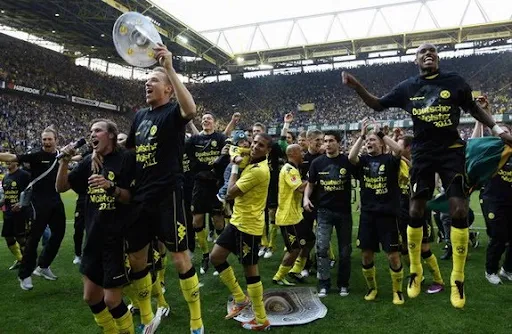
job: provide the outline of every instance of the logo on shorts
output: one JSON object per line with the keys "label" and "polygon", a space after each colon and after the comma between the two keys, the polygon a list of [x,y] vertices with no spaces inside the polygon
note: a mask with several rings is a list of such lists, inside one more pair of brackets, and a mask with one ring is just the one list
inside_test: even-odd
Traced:
{"label": "logo on shorts", "polygon": [[356,241],[356,246],[360,247],[358,246],[360,246],[360,241],[358,238]]}
{"label": "logo on shorts", "polygon": [[346,175],[347,171],[345,168],[341,168],[339,172],[341,176],[342,174],[343,176]]}
{"label": "logo on shorts", "polygon": [[251,250],[249,246],[244,241],[242,249],[242,257],[245,258],[247,254],[249,254]]}
{"label": "logo on shorts", "polygon": [[305,246],[306,244],[306,240],[304,239],[300,239],[299,245],[300,243],[301,246]]}
{"label": "logo on shorts", "polygon": [[79,217],[80,215],[80,213],[79,212],[75,212],[75,217]]}
{"label": "logo on shorts", "polygon": [[110,181],[113,181],[115,177],[115,174],[111,171],[109,171],[107,177]]}
{"label": "logo on shorts", "polygon": [[451,95],[449,91],[447,90],[442,90],[440,93],[440,97],[444,99],[448,99]]}
{"label": "logo on shorts", "polygon": [[156,125],[153,125],[150,129],[150,135],[153,136],[157,133],[157,129],[158,129]]}
{"label": "logo on shorts", "polygon": [[296,241],[296,236],[289,234],[288,237],[289,243],[292,244]]}
{"label": "logo on shorts", "polygon": [[178,227],[177,229],[178,233],[179,243],[181,243],[186,235],[187,233],[186,228],[182,223],[178,222],[177,223]]}
{"label": "logo on shorts", "polygon": [[462,255],[463,254],[466,252],[466,247],[462,245],[460,247],[459,245],[456,249],[457,253]]}
{"label": "logo on shorts", "polygon": [[488,218],[490,219],[494,219],[495,218],[495,214],[491,212],[488,214]]}
{"label": "logo on shorts", "polygon": [[214,139],[211,143],[212,147],[217,147],[217,141],[215,140]]}

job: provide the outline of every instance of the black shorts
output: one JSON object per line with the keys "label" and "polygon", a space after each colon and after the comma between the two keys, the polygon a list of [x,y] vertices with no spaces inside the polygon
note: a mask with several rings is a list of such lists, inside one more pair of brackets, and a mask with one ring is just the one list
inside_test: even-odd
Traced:
{"label": "black shorts", "polygon": [[467,198],[469,190],[467,182],[467,177],[465,169],[465,147],[459,147],[457,148],[441,148],[424,152],[414,152],[412,157],[411,180],[411,198],[416,198],[430,200],[433,194],[435,187],[435,173],[439,173],[443,186],[446,191],[448,198],[456,197],[463,198]]}
{"label": "black shorts", "polygon": [[94,283],[107,289],[110,288],[122,287],[128,283],[128,269],[125,265],[126,258],[124,241],[121,235],[113,236],[103,235],[99,234],[87,236],[82,254],[82,258],[80,268],[80,272],[88,278]]}
{"label": "black shorts", "polygon": [[[512,241],[512,207],[507,203],[500,203],[488,198],[480,198],[480,202],[482,211],[486,225],[487,233],[490,238],[508,242]],[[509,245],[510,248],[512,245]]]}
{"label": "black shorts", "polygon": [[358,239],[356,243],[359,248],[363,250],[371,250],[378,253],[380,251],[379,242],[382,248],[386,253],[395,252],[400,250],[399,234],[398,225],[398,220],[396,216],[382,213],[362,211],[360,215],[360,222],[359,226]]}
{"label": "black shorts", "polygon": [[303,220],[296,224],[284,226],[280,226],[281,233],[283,237],[285,245],[289,253],[293,251],[293,250],[305,248],[303,247],[308,243],[307,237],[311,234],[311,231],[306,224],[304,220]]}
{"label": "black shorts", "polygon": [[4,218],[1,236],[6,238],[25,237],[29,229],[29,223],[28,214],[25,212],[16,212],[18,213],[4,214]]}
{"label": "black shorts", "polygon": [[191,210],[193,214],[202,214],[211,213],[215,215],[219,215],[223,213],[223,208],[222,203],[218,200],[217,195],[219,188],[217,185],[217,180],[203,179],[197,179],[194,181],[194,185],[192,193]]}
{"label": "black shorts", "polygon": [[[434,238],[433,231],[432,212],[427,210],[425,213],[425,218],[423,226],[423,233],[422,244],[426,244],[434,242]],[[410,225],[410,215],[403,215],[403,211],[399,218],[399,223],[400,241],[403,247],[401,249],[407,249],[407,226]]]}
{"label": "black shorts", "polygon": [[254,265],[258,264],[259,257],[258,255],[259,247],[261,240],[261,236],[255,236],[239,231],[235,226],[228,224],[216,241],[216,244],[237,255],[240,263],[243,265]]}
{"label": "black shorts", "polygon": [[266,205],[267,209],[277,209],[278,205],[278,192],[279,174],[271,173],[270,181],[268,191],[267,201]]}
{"label": "black shorts", "polygon": [[170,191],[168,195],[160,199],[157,203],[137,202],[130,205],[130,209],[126,210],[126,220],[125,237],[127,245],[127,252],[132,253],[140,250],[151,242],[155,237],[166,245],[167,249],[171,252],[182,252],[187,250],[189,246],[187,227],[188,226],[185,215],[184,202],[182,198],[183,189],[180,187]]}

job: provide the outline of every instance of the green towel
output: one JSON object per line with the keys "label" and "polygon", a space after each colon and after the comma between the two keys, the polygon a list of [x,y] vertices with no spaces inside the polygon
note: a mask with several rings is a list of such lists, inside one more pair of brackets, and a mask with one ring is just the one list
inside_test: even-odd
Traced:
{"label": "green towel", "polygon": [[[470,188],[469,193],[471,193],[482,186],[494,176],[504,165],[512,155],[512,147],[505,145],[499,137],[483,137],[469,140],[466,146],[466,171]],[[448,200],[446,194],[442,194],[427,203],[428,208],[433,211],[448,213],[449,209]]]}

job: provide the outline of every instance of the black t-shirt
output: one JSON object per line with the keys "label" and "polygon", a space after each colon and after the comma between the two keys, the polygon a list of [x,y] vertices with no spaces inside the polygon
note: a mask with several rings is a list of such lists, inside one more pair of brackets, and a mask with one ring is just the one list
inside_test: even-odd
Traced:
{"label": "black t-shirt", "polygon": [[463,78],[453,72],[441,72],[428,76],[416,76],[408,79],[395,86],[393,90],[378,100],[384,108],[397,107],[404,109],[412,116],[414,135],[412,147],[413,152],[423,152],[438,148],[446,148],[458,142],[462,143],[457,127],[461,116],[461,110],[468,111],[474,107],[475,103],[472,96],[472,90]]}
{"label": "black t-shirt", "polygon": [[487,182],[481,190],[480,195],[484,200],[497,204],[501,204],[510,205],[510,200],[512,197],[512,158],[511,157],[492,179]]}
{"label": "black t-shirt", "polygon": [[221,151],[225,144],[226,136],[222,133],[218,132],[214,132],[211,134],[203,134],[195,135],[188,139],[186,146],[186,152],[190,161],[190,170],[197,176],[202,176],[210,178],[214,176],[211,172],[213,168],[213,164],[221,154]]}
{"label": "black t-shirt", "polygon": [[2,181],[2,186],[4,191],[5,199],[5,206],[6,210],[3,214],[8,214],[12,213],[12,206],[19,202],[19,197],[22,191],[27,187],[30,182],[30,174],[22,169],[17,169],[14,173],[10,173],[6,174]]}
{"label": "black t-shirt", "polygon": [[313,183],[318,197],[312,202],[316,203],[316,209],[325,208],[337,212],[351,213],[351,177],[354,171],[354,166],[349,161],[346,155],[341,154],[336,157],[332,158],[323,155],[315,159],[311,164],[309,172],[308,182]]}
{"label": "black t-shirt", "polygon": [[[32,199],[36,202],[60,202],[61,200],[60,196],[55,189],[55,185],[58,168],[58,164],[54,165],[50,173],[34,184],[33,188]],[[41,150],[36,152],[21,155],[17,155],[18,162],[30,164],[30,171],[32,180],[36,178],[48,170],[53,164],[58,153],[49,153]]]}
{"label": "black t-shirt", "polygon": [[398,181],[400,162],[400,157],[396,157],[391,154],[383,154],[376,156],[371,156],[366,154],[359,157],[358,172],[360,176],[361,196],[361,210],[364,211],[381,213],[398,215],[400,207],[400,189]]}
{"label": "black t-shirt", "polygon": [[303,158],[303,162],[299,168],[302,180],[307,180],[308,178],[308,174],[311,164],[314,160],[323,155],[320,153],[312,154],[308,151],[309,152],[306,152]]}
{"label": "black t-shirt", "polygon": [[183,156],[183,160],[182,162],[183,166],[184,178],[184,188],[193,188],[193,185],[194,175],[190,168],[190,160],[188,157],[188,155],[186,151]]}
{"label": "black t-shirt", "polygon": [[137,112],[125,145],[129,149],[135,148],[136,158],[136,169],[134,201],[152,201],[168,194],[174,188],[183,184],[183,170],[182,163],[184,151],[185,125],[190,121],[182,117],[179,104],[171,102],[151,110],[147,108]]}
{"label": "black t-shirt", "polygon": [[[92,156],[90,155],[81,160],[79,165],[68,174],[68,180],[73,190],[80,195],[85,195],[84,211],[85,213],[86,231],[91,232],[99,223],[102,230],[106,225],[110,226],[117,231],[121,231],[122,227],[119,220],[119,214],[116,215],[116,209],[122,209],[122,205],[116,201],[114,196],[109,196],[104,188],[93,188],[88,185],[88,178],[93,174],[91,168],[91,162]],[[133,153],[126,150],[118,150],[109,154],[104,157],[102,169],[100,174],[120,188],[126,189],[130,189],[135,173],[135,162]]]}

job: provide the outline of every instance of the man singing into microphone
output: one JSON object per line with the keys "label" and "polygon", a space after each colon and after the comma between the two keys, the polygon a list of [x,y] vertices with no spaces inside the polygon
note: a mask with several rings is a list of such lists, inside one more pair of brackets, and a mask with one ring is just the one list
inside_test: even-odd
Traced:
{"label": "man singing into microphone", "polygon": [[[50,269],[51,264],[58,252],[65,233],[65,210],[59,194],[55,191],[55,183],[57,172],[55,161],[57,157],[57,131],[49,126],[42,133],[42,149],[33,153],[18,155],[7,153],[0,153],[0,161],[26,163],[30,164],[31,175],[32,181],[51,168],[50,172],[33,185],[33,191],[31,199],[31,205],[33,209],[33,220],[30,233],[27,239],[18,275],[20,286],[24,291],[33,289],[31,274],[43,277],[48,280],[56,280],[57,278]],[[49,226],[52,232],[50,238],[40,254],[36,269],[37,247],[47,225]]]}

